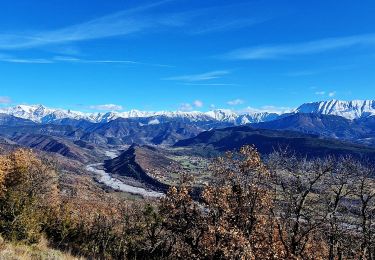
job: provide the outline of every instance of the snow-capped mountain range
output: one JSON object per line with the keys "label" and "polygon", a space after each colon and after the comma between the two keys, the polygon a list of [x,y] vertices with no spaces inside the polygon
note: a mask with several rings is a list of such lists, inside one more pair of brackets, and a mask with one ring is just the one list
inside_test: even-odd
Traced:
{"label": "snow-capped mountain range", "polygon": [[[177,111],[165,111],[153,112],[134,110],[123,112],[91,113],[87,113],[69,110],[48,108],[42,105],[20,105],[12,107],[4,108],[0,109],[0,113],[11,115],[15,117],[26,119],[39,123],[50,123],[57,120],[66,119],[87,120],[96,123],[105,123],[120,118],[153,118],[152,124],[159,122],[154,118],[161,117],[185,119],[192,121],[215,121],[232,123],[238,125],[270,121],[281,117],[283,114],[272,113],[268,112],[251,112],[244,114],[239,114],[231,110],[223,109],[219,109],[207,112],[203,112],[193,111],[189,112]],[[309,113],[340,116],[351,120],[371,116],[375,116],[375,100],[359,100],[347,101],[331,100],[303,104],[289,113]]]}
{"label": "snow-capped mountain range", "polygon": [[[278,117],[277,113],[259,112],[239,115],[231,110],[223,109],[219,109],[207,112],[191,111],[187,112],[181,111],[162,111],[154,112],[134,110],[123,112],[91,113],[86,113],[78,111],[48,108],[42,105],[19,105],[12,107],[4,108],[0,109],[0,113],[11,115],[16,117],[33,121],[39,123],[50,123],[57,120],[66,119],[85,120],[96,123],[104,123],[109,122],[118,118],[143,118],[160,117],[186,119],[194,122],[201,121],[217,121],[238,124],[243,124],[261,122]],[[157,121],[153,121],[154,124]]]}

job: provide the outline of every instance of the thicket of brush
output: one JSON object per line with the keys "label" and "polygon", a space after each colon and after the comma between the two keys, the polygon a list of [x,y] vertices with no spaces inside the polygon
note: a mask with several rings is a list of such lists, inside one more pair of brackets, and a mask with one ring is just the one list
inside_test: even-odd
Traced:
{"label": "thicket of brush", "polygon": [[191,187],[186,177],[178,187],[171,188],[166,196],[159,201],[133,205],[118,203],[105,208],[91,204],[86,207],[74,203],[59,186],[59,175],[52,163],[38,158],[31,151],[21,150],[0,157],[0,234],[7,240],[34,244],[45,236],[52,247],[68,250],[74,254],[99,259],[375,259],[375,190],[374,173],[371,168],[349,158],[305,160],[282,152],[274,152],[264,163],[254,147],[246,146],[237,153],[229,153],[213,162],[210,167],[215,177],[204,187],[200,201],[193,200],[189,193]]}

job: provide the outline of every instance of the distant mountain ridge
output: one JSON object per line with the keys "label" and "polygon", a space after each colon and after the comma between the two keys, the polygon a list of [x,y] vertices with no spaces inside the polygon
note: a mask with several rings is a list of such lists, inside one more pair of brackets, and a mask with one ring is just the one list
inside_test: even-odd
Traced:
{"label": "distant mountain ridge", "polygon": [[184,147],[201,154],[206,155],[215,154],[214,151],[224,152],[238,149],[244,145],[253,145],[263,154],[269,154],[278,149],[287,149],[296,153],[300,156],[323,157],[330,155],[339,156],[345,156],[349,155],[357,158],[368,159],[373,162],[375,157],[375,148],[367,146],[345,142],[340,140],[327,138],[322,138],[316,135],[286,130],[257,129],[250,126],[236,126],[225,128],[212,130],[203,132],[192,138],[182,140],[175,143],[174,147]]}
{"label": "distant mountain ridge", "polygon": [[291,114],[301,113],[305,113],[340,116],[350,120],[373,116],[375,115],[375,100],[358,100],[348,101],[331,100],[325,101],[306,103],[288,113],[260,112],[257,111],[244,113],[237,113],[228,109],[218,109],[206,112],[192,111],[187,112],[183,111],[160,111],[156,112],[133,110],[124,112],[88,113],[77,111],[49,108],[42,105],[20,105],[13,107],[4,108],[0,109],[0,113],[5,114],[39,123],[52,123],[56,121],[67,119],[80,120],[85,120],[94,123],[106,123],[119,118],[150,118],[150,124],[157,124],[160,117],[172,119],[179,119],[188,120],[192,122],[204,122],[213,121],[229,123],[236,125],[243,125],[252,123],[256,123],[272,121]]}

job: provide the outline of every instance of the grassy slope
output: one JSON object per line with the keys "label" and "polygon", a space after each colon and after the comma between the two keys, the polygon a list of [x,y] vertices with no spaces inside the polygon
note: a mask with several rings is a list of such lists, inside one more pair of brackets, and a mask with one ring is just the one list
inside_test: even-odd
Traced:
{"label": "grassy slope", "polygon": [[83,258],[79,258],[71,256],[70,254],[53,249],[49,248],[46,244],[46,242],[41,242],[36,245],[31,245],[16,244],[8,242],[0,242],[0,259],[3,260],[62,260],[66,260],[85,259]]}

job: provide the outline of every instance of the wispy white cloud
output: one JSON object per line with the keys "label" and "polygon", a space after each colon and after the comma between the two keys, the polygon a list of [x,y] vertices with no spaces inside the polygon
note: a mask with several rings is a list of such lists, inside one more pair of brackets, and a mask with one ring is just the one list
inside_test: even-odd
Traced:
{"label": "wispy white cloud", "polygon": [[130,34],[146,30],[147,29],[160,27],[179,26],[180,24],[178,17],[173,17],[176,19],[168,19],[169,15],[153,15],[148,12],[147,11],[158,6],[171,2],[171,0],[166,0],[164,1],[159,1],[152,4],[142,6],[118,12],[82,23],[55,30],[31,33],[23,32],[11,34],[0,34],[0,49],[20,49],[31,48],[46,45],[55,44],[59,44],[104,38]]}
{"label": "wispy white cloud", "polygon": [[[144,5],[110,14],[81,23],[47,31],[25,31],[0,34],[0,49],[5,49],[10,50],[34,48],[49,45],[59,45],[76,42],[128,35],[141,32],[158,31],[167,28],[178,28],[185,27],[184,32],[201,34],[216,31],[222,31],[251,26],[262,22],[268,19],[264,17],[259,18],[257,17],[252,18],[232,16],[217,18],[215,10],[217,7],[202,8],[189,11],[166,11],[154,10],[159,7],[175,1],[176,0],[164,0],[155,2],[151,4]],[[228,7],[228,5],[224,5],[218,8],[223,9]]]}
{"label": "wispy white cloud", "polygon": [[54,61],[61,62],[80,62],[83,60],[81,59],[76,57],[68,56],[56,56],[52,58]]}
{"label": "wispy white cloud", "polygon": [[0,62],[15,63],[30,63],[36,64],[34,63],[41,64],[53,63],[53,60],[41,58],[22,58],[16,57],[9,55],[0,53]]}
{"label": "wispy white cloud", "polygon": [[139,65],[153,66],[162,67],[174,67],[170,65],[151,63],[144,62],[129,60],[122,60],[100,59],[102,60],[96,59],[83,59],[75,57],[56,56],[51,60],[61,62],[83,63],[110,64],[120,64]]}
{"label": "wispy white cloud", "polygon": [[118,111],[123,110],[123,107],[121,105],[111,104],[104,104],[100,105],[93,105],[88,107],[93,110],[108,111]]}
{"label": "wispy white cloud", "polygon": [[336,95],[336,91],[317,91],[316,90],[315,95],[323,96],[334,97]]}
{"label": "wispy white cloud", "polygon": [[241,99],[233,99],[235,100],[231,100],[227,102],[227,104],[233,106],[240,105],[245,103],[245,101]]}
{"label": "wispy white cloud", "polygon": [[12,101],[10,97],[4,96],[0,96],[0,104],[10,104]]}
{"label": "wispy white cloud", "polygon": [[300,55],[305,55],[321,53],[334,50],[354,47],[371,46],[375,46],[375,34],[366,34],[362,35],[358,35],[345,37],[329,38],[314,41],[298,43],[274,45],[260,46],[255,46],[235,50],[220,56],[227,59],[242,60],[257,60],[276,59]]}
{"label": "wispy white cloud", "polygon": [[132,64],[143,64],[143,63],[135,61],[129,60],[95,60],[83,59],[75,57],[63,56],[57,56],[53,58],[54,61],[67,62],[86,63],[113,63]]}
{"label": "wispy white cloud", "polygon": [[238,86],[238,84],[230,83],[183,83],[183,85],[192,86]]}
{"label": "wispy white cloud", "polygon": [[330,97],[334,97],[336,95],[336,91],[331,91],[333,92],[328,93],[329,98]]}
{"label": "wispy white cloud", "polygon": [[0,56],[0,62],[16,63],[35,64],[40,64],[63,63],[80,63],[103,64],[117,64],[140,65],[152,66],[163,67],[174,67],[170,65],[161,64],[157,64],[128,60],[93,60],[77,58],[77,57],[58,56],[51,58],[20,58],[8,56]]}
{"label": "wispy white cloud", "polygon": [[219,70],[215,71],[212,71],[204,73],[198,74],[184,75],[180,76],[176,76],[172,77],[164,78],[164,80],[183,81],[191,82],[200,81],[205,81],[209,80],[222,78],[225,75],[229,74],[230,72],[226,70]]}
{"label": "wispy white cloud", "polygon": [[[270,20],[276,15],[271,13],[267,10],[261,8],[250,1],[239,2],[237,1],[226,1],[224,4],[216,3],[212,6],[189,11],[184,14],[191,19],[189,28],[185,28],[185,32],[186,32],[192,35],[197,35],[220,32],[230,31],[247,28],[257,25]],[[226,13],[218,18],[219,13]]]}
{"label": "wispy white cloud", "polygon": [[217,32],[227,31],[231,30],[244,28],[252,26],[259,24],[268,20],[269,19],[263,18],[243,18],[239,19],[233,19],[226,21],[219,21],[221,22],[216,21],[209,23],[204,23],[204,25],[200,28],[198,28],[191,30],[191,34],[204,34],[208,33]]}
{"label": "wispy white cloud", "polygon": [[0,62],[15,63],[32,64],[46,64],[55,63],[51,60],[45,59],[34,59],[16,58],[0,58]]}
{"label": "wispy white cloud", "polygon": [[194,106],[198,108],[199,108],[203,107],[204,103],[200,100],[195,100],[193,103]]}
{"label": "wispy white cloud", "polygon": [[184,112],[191,111],[193,110],[193,106],[189,103],[182,103],[179,108],[178,110],[181,111],[186,111]]}
{"label": "wispy white cloud", "polygon": [[203,101],[199,100],[196,100],[191,103],[184,103],[180,104],[179,109],[177,110],[182,111],[191,111],[196,108],[202,108],[204,104]]}

